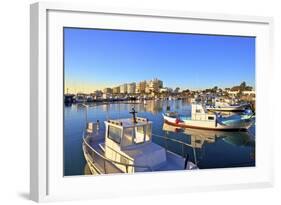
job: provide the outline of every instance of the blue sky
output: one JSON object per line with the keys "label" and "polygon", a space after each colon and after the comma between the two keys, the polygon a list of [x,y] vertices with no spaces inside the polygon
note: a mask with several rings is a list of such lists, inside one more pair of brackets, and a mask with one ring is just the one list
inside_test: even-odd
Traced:
{"label": "blue sky", "polygon": [[82,91],[87,92],[106,87],[110,87],[117,86],[123,83],[135,82],[157,78],[162,80],[165,87],[179,87],[182,89],[202,89],[217,86],[224,88],[237,85],[244,81],[249,85],[255,86],[255,37],[222,36],[190,34],[163,33],[155,32],[141,32],[88,29],[70,28],[64,28],[65,88],[68,88],[70,92],[77,92]]}

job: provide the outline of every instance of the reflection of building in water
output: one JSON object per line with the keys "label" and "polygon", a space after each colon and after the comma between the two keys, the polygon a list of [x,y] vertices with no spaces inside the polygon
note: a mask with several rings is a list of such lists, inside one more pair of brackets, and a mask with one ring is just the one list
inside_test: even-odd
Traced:
{"label": "reflection of building in water", "polygon": [[111,105],[107,104],[103,104],[102,106],[101,104],[101,108],[104,113],[105,111],[107,115],[109,113],[107,113],[109,110],[109,106]]}
{"label": "reflection of building in water", "polygon": [[163,102],[152,100],[148,100],[146,105],[145,107],[147,112],[152,112],[150,113],[156,114],[160,112],[162,112],[162,110]]}

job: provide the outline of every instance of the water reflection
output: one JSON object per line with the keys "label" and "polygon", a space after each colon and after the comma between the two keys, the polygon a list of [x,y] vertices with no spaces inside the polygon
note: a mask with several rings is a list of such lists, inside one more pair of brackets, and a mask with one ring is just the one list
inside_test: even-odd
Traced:
{"label": "water reflection", "polygon": [[[249,166],[255,166],[255,126],[251,127],[250,132],[233,132],[213,131],[187,128],[183,129],[178,128],[165,124],[163,120],[162,113],[166,111],[168,105],[171,111],[176,111],[184,115],[190,115],[191,109],[190,103],[185,100],[149,100],[145,103],[128,102],[116,103],[88,103],[88,113],[87,117],[89,121],[94,121],[98,120],[101,122],[111,119],[126,118],[131,117],[129,113],[134,106],[139,116],[147,118],[153,122],[152,134],[162,136],[183,142],[189,145],[183,148],[177,143],[168,141],[155,137],[152,138],[153,141],[161,146],[166,147],[171,151],[181,155],[184,157],[189,154],[193,162],[196,162],[200,169]],[[82,132],[84,128],[86,119],[85,110],[85,106],[78,104],[64,106],[64,161],[65,175],[79,175],[84,174],[86,162],[83,155],[82,146]],[[104,123],[101,123],[101,129],[104,129]]]}
{"label": "water reflection", "polygon": [[213,143],[215,142],[217,138],[223,138],[224,141],[230,144],[236,145],[239,146],[254,146],[255,144],[254,136],[249,132],[241,131],[242,132],[236,131],[226,131],[206,130],[190,128],[180,128],[172,126],[166,123],[163,123],[163,130],[168,134],[171,132],[178,133],[182,133],[186,135],[191,138],[191,146],[195,148],[202,148],[203,144],[206,143]]}
{"label": "water reflection", "polygon": [[[182,141],[187,142],[190,146],[189,150],[185,150],[185,153],[182,154],[184,157],[186,153],[192,153],[194,162],[201,168],[212,168],[223,167],[222,164],[229,164],[228,167],[251,166],[255,166],[255,137],[252,133],[243,131],[223,131],[207,130],[188,128],[180,128],[176,127],[163,123],[163,130],[166,136],[173,138],[181,136]],[[221,159],[221,165],[216,165],[216,159]],[[235,152],[238,159],[234,160],[229,160],[226,158],[234,158]],[[230,147],[227,153],[226,147]],[[215,162],[211,166],[210,162]],[[248,153],[243,156],[244,152]],[[224,154],[221,157],[220,154]],[[206,166],[204,165],[209,164]]]}

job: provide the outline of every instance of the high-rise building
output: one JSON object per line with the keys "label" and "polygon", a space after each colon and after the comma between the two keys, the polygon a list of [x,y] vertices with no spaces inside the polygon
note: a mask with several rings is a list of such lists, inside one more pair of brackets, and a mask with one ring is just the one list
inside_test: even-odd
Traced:
{"label": "high-rise building", "polygon": [[104,88],[103,91],[103,93],[108,94],[112,94],[112,89],[110,88]]}
{"label": "high-rise building", "polygon": [[140,81],[142,82],[137,83],[136,88],[136,93],[145,93],[146,85],[146,81]]}
{"label": "high-rise building", "polygon": [[136,93],[136,83],[132,82],[134,83],[131,83],[127,84],[127,92],[128,94],[132,94]]}
{"label": "high-rise building", "polygon": [[103,96],[102,95],[102,91],[101,90],[98,90],[94,91],[92,94],[91,92],[91,96],[95,97],[96,98]]}
{"label": "high-rise building", "polygon": [[160,88],[163,88],[163,81],[160,80],[156,78],[155,79],[148,81],[148,84],[147,82],[145,92],[148,93],[153,92],[157,92],[155,93],[159,92]]}
{"label": "high-rise building", "polygon": [[120,93],[125,94],[127,93],[127,84],[126,83],[120,86]]}
{"label": "high-rise building", "polygon": [[120,86],[116,87],[115,86],[112,90],[114,95],[115,94],[119,94],[120,92]]}

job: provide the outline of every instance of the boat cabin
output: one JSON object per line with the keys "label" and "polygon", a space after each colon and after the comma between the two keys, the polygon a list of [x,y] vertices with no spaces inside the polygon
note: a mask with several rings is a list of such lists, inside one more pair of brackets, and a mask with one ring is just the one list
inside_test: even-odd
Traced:
{"label": "boat cabin", "polygon": [[191,115],[191,120],[208,121],[214,121],[215,123],[217,116],[214,114],[209,114],[207,110],[200,104],[192,104]]}
{"label": "boat cabin", "polygon": [[116,150],[121,150],[133,148],[137,145],[145,144],[151,142],[151,128],[152,122],[147,119],[143,118],[136,118],[136,123],[130,118],[127,119],[113,120],[111,120],[105,121],[106,131],[106,135],[105,140],[106,146],[108,146]]}
{"label": "boat cabin", "polygon": [[[105,131],[105,142],[103,148],[105,152],[106,157],[115,161],[128,164],[136,164],[143,167],[129,167],[129,170],[126,170],[127,173],[139,171],[152,171],[149,169],[154,169],[162,165],[166,162],[166,152],[164,148],[152,142],[152,122],[145,118],[136,117],[127,119],[111,120],[105,121],[106,130]],[[119,169],[124,169],[124,166],[120,166]]]}

